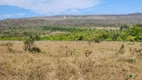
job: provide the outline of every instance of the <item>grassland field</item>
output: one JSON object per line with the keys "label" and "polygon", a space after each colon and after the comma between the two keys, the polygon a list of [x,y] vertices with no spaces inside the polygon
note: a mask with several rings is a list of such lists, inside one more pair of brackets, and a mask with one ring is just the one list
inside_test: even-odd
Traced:
{"label": "grassland field", "polygon": [[102,28],[98,27],[94,28],[78,27],[70,27],[52,26],[30,27],[13,27],[0,29],[0,80],[142,80],[142,25],[127,26],[129,25],[122,25],[124,26],[110,28],[112,27]]}
{"label": "grassland field", "polygon": [[[86,41],[36,41],[34,45],[35,46],[39,47],[43,51],[39,53],[35,53],[24,51],[24,48],[23,50],[24,45],[23,41],[0,41],[0,80],[142,80],[142,44],[141,42],[137,42],[109,41],[103,41],[99,43],[93,42],[89,43]],[[6,45],[11,44],[10,48]],[[89,54],[85,52],[90,51]]]}

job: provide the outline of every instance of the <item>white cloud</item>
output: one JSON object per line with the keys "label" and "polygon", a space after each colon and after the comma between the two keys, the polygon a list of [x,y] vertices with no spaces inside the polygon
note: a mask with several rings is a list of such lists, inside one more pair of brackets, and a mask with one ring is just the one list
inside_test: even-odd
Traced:
{"label": "white cloud", "polygon": [[72,13],[72,11],[75,12],[77,12],[81,10],[81,9],[85,9],[98,5],[100,2],[100,0],[0,0],[0,5],[7,5],[16,6],[26,9],[31,10],[38,13],[45,14],[53,14],[53,15],[57,14],[66,13],[67,10],[69,14],[69,12]]}

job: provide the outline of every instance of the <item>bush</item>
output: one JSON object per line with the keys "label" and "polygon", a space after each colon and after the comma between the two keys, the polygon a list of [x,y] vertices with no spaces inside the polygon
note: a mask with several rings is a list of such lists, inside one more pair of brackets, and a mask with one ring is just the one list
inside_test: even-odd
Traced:
{"label": "bush", "polygon": [[96,39],[94,40],[96,43],[100,43],[102,41],[100,39]]}
{"label": "bush", "polygon": [[108,41],[112,41],[112,39],[110,38],[105,39]]}
{"label": "bush", "polygon": [[124,54],[124,48],[125,48],[124,44],[122,44],[118,52],[118,54]]}
{"label": "bush", "polygon": [[123,40],[120,36],[119,38],[118,36],[117,41],[123,41]]}
{"label": "bush", "polygon": [[79,36],[78,40],[81,41],[83,40],[83,36]]}
{"label": "bush", "polygon": [[38,35],[33,35],[35,36],[31,35],[25,42],[24,40],[24,49],[25,51],[36,52],[41,52],[41,51],[38,47],[34,47],[34,43],[35,41],[40,39]]}
{"label": "bush", "polygon": [[14,51],[11,47],[7,47],[8,51],[12,53],[14,53]]}
{"label": "bush", "polygon": [[30,52],[39,52],[37,53],[41,52],[41,49],[38,47],[32,47],[30,50]]}
{"label": "bush", "polygon": [[123,31],[129,29],[129,26],[127,25],[123,25],[120,27],[120,31]]}
{"label": "bush", "polygon": [[132,41],[131,42],[135,41],[135,37],[131,36],[129,36],[125,39],[128,41]]}
{"label": "bush", "polygon": [[92,54],[92,50],[86,50],[85,53],[84,53],[86,57],[87,57]]}
{"label": "bush", "polygon": [[26,51],[30,51],[30,50],[33,45],[35,41],[33,40],[27,39],[29,40],[24,41],[24,50]]}

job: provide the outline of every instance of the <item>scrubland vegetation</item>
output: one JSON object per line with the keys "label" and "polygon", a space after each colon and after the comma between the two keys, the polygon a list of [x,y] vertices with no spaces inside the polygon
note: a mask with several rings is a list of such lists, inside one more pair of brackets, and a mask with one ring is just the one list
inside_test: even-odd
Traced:
{"label": "scrubland vegetation", "polygon": [[122,25],[117,30],[111,29],[97,29],[94,27],[73,27],[69,26],[65,27],[61,26],[52,26],[30,27],[16,27],[4,28],[0,30],[0,80],[142,80],[142,42],[141,44],[142,38],[142,25],[135,25],[131,26],[127,25]]}
{"label": "scrubland vegetation", "polygon": [[0,41],[1,40],[26,40],[31,35],[37,35],[40,39],[40,40],[61,41],[86,41],[90,40],[95,41],[142,41],[142,27],[141,25],[131,26],[123,25],[125,26],[121,26],[119,30],[110,30],[112,29],[107,30],[103,29],[99,30],[94,28],[76,27],[68,27],[52,26],[43,26],[35,28],[31,28],[27,29],[26,28],[14,29],[8,29],[1,31]]}

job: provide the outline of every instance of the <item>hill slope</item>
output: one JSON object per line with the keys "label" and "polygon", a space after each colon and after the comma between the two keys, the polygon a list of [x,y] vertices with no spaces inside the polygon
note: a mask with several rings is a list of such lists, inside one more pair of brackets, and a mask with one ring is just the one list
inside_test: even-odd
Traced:
{"label": "hill slope", "polygon": [[125,24],[131,24],[133,25],[138,24],[142,24],[142,13],[133,13],[133,14],[117,15],[92,15],[76,16],[72,15],[60,16],[54,16],[46,17],[48,16],[38,17],[25,18],[13,19],[9,19],[1,20],[0,23],[0,27],[24,27],[41,26],[49,25],[62,26],[85,26],[89,27],[100,26],[106,27],[104,26],[119,26]]}

